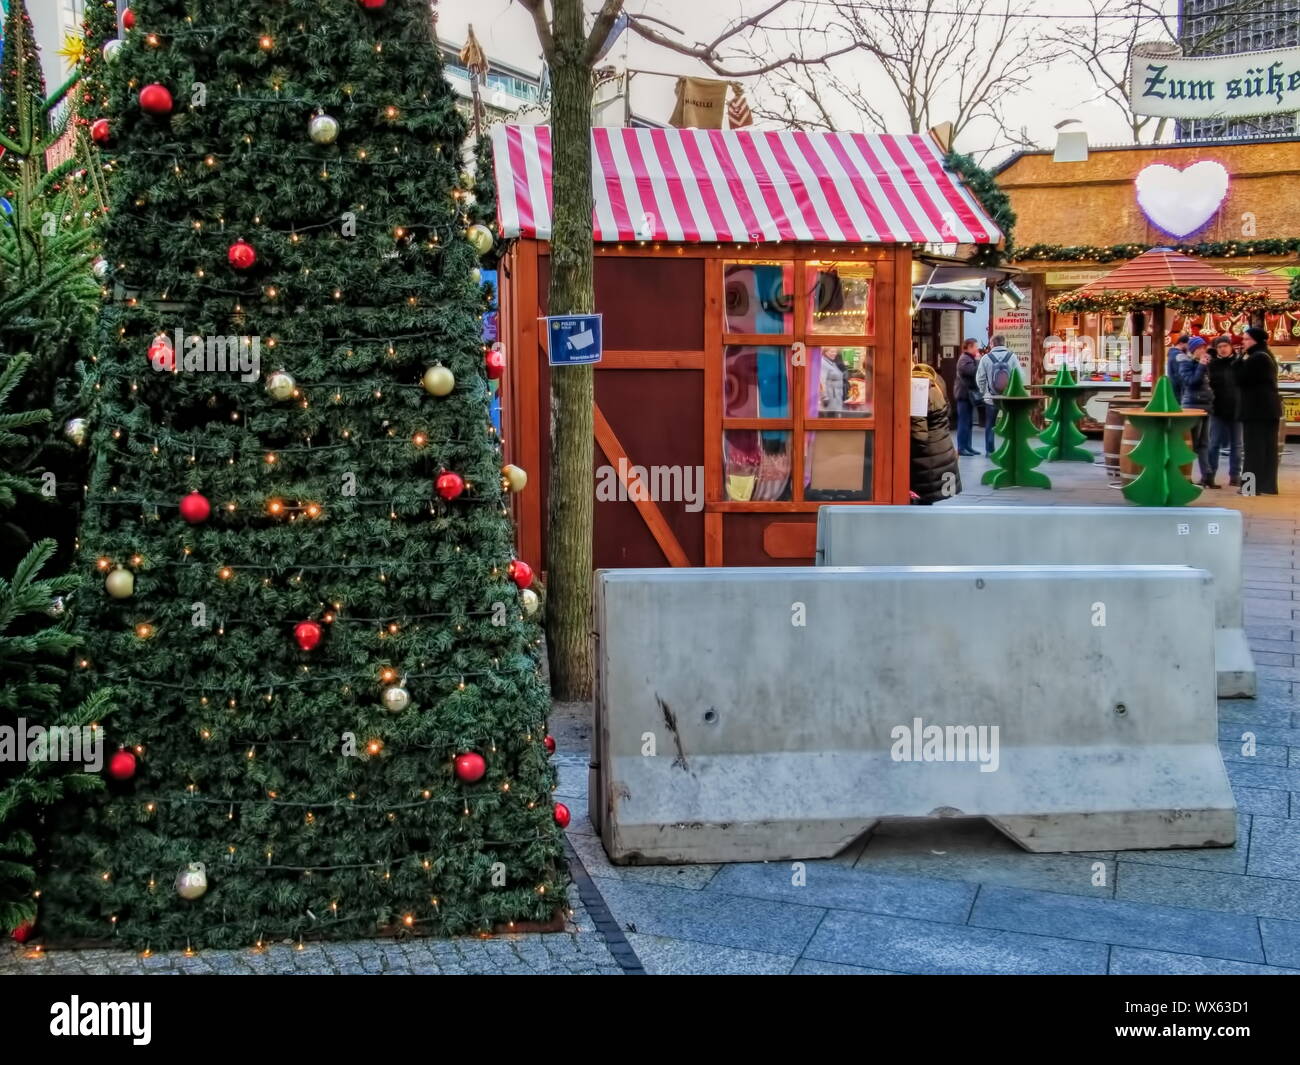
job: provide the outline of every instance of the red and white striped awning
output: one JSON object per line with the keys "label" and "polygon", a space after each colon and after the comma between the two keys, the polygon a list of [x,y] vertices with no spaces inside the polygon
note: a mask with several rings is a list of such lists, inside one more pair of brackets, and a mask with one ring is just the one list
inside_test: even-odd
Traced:
{"label": "red and white striped awning", "polygon": [[[752,130],[663,129],[600,127],[591,130],[595,241],[650,240],[690,243],[721,241],[773,243],[805,241],[867,243],[996,243],[1002,234],[954,173],[945,169],[939,147],[930,136]],[[492,130],[499,224],[503,236],[549,239],[552,225],[551,132],[548,126],[496,125]]]}

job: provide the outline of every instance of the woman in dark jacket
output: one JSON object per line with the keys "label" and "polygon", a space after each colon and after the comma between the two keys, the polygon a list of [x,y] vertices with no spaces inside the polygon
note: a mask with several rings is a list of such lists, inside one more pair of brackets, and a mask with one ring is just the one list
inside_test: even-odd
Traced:
{"label": "woman in dark jacket", "polygon": [[1277,361],[1267,346],[1268,333],[1259,327],[1248,327],[1245,331],[1243,354],[1236,371],[1239,400],[1239,417],[1243,425],[1244,460],[1242,472],[1253,479],[1253,494],[1278,494],[1278,435],[1282,408],[1277,385]]}
{"label": "woman in dark jacket", "polygon": [[963,456],[973,456],[977,454],[972,448],[972,431],[974,423],[976,403],[983,403],[976,385],[976,376],[979,357],[979,344],[974,338],[967,338],[964,343],[956,368],[953,391],[953,400],[957,409],[957,453]]}
{"label": "woman in dark jacket", "polygon": [[1240,486],[1241,458],[1241,424],[1239,420],[1239,399],[1236,381],[1236,368],[1239,362],[1231,336],[1224,335],[1215,339],[1208,369],[1213,398],[1210,416],[1209,446],[1207,454],[1212,483],[1217,475],[1222,448],[1229,448],[1229,485]]}
{"label": "woman in dark jacket", "polygon": [[958,461],[949,426],[949,410],[942,381],[932,367],[924,364],[917,364],[912,367],[913,377],[924,376],[929,377],[928,412],[926,418],[911,418],[911,448],[910,471],[911,490],[919,504],[928,505],[939,499],[950,498],[961,491]]}

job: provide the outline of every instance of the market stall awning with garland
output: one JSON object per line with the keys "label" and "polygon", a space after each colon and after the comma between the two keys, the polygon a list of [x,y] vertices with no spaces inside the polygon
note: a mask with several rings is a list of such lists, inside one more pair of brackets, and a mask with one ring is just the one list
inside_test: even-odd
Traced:
{"label": "market stall awning with garland", "polygon": [[1293,302],[1286,293],[1277,293],[1267,285],[1226,274],[1205,262],[1166,248],[1157,248],[1146,251],[1100,278],[1048,301],[1053,310],[1069,312],[1122,312],[1136,308],[1167,306],[1189,311],[1208,311],[1237,314],[1278,310],[1292,306]]}

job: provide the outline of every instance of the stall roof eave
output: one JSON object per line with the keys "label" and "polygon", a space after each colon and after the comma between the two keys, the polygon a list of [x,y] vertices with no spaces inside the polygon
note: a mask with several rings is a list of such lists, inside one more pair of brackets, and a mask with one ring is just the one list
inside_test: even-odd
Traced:
{"label": "stall roof eave", "polygon": [[[903,135],[777,130],[724,130],[599,127],[592,130],[593,236],[597,243],[652,241],[693,244],[717,243],[996,244],[1003,238],[999,229],[955,173],[946,168],[940,147],[928,133]],[[552,148],[550,127],[501,124],[491,130],[501,236],[550,240],[552,224]]]}

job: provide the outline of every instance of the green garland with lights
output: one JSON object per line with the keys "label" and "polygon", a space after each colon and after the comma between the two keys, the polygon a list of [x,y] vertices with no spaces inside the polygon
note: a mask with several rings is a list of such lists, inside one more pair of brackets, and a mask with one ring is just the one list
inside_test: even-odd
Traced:
{"label": "green garland with lights", "polygon": [[1005,242],[1003,247],[994,244],[979,245],[971,261],[976,265],[995,268],[1012,256],[1014,227],[1016,223],[1016,217],[1008,195],[997,183],[993,175],[982,167],[971,156],[949,151],[944,160],[945,167],[954,172],[976,198],[980,205],[1004,234]]}
{"label": "green garland with lights", "polygon": [[1300,237],[1263,239],[1246,241],[1238,240],[1190,243],[1177,243],[1163,242],[1157,244],[1129,243],[1110,245],[1075,245],[1035,244],[1014,249],[1015,262],[1042,261],[1079,262],[1084,261],[1102,263],[1132,259],[1153,248],[1167,248],[1186,255],[1203,258],[1228,258],[1261,255],[1287,255],[1300,253]]}
{"label": "green garland with lights", "polygon": [[1048,305],[1053,311],[1120,313],[1136,308],[1156,306],[1175,306],[1190,312],[1209,312],[1231,314],[1272,312],[1278,309],[1276,301],[1265,292],[1206,287],[1186,287],[1172,286],[1166,288],[1116,291],[1080,292],[1067,293],[1049,300]]}
{"label": "green garland with lights", "polygon": [[1300,303],[1300,273],[1291,279],[1289,290],[1290,297]]}

